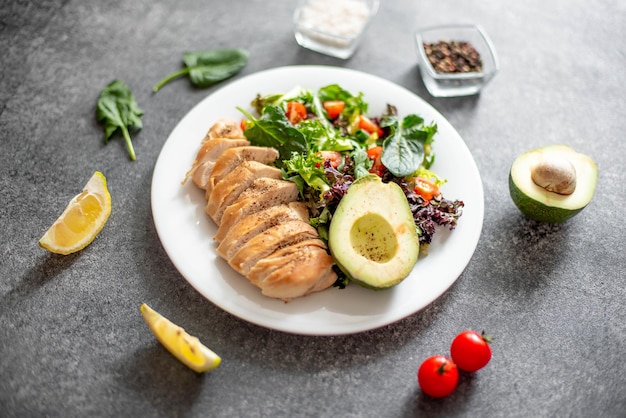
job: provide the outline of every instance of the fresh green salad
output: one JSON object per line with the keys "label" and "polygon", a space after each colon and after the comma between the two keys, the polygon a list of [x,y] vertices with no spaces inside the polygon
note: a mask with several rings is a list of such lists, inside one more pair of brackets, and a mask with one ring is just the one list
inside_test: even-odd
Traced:
{"label": "fresh green salad", "polygon": [[303,201],[308,205],[311,224],[317,228],[322,239],[327,240],[329,225],[334,211],[351,184],[358,178],[371,173],[377,174],[385,182],[395,182],[403,189],[413,214],[422,252],[430,245],[437,224],[454,229],[465,205],[462,201],[445,199],[439,189],[446,182],[430,169],[436,158],[431,146],[437,133],[437,123],[428,123],[421,116],[413,114],[400,118],[394,105],[387,105],[385,113],[373,117],[368,115],[368,104],[361,93],[355,95],[335,83],[313,91],[299,87],[285,94],[258,95],[252,102],[256,114],[238,108],[245,116],[242,125],[246,137],[253,145],[273,147],[279,151],[280,156],[276,164],[283,171],[283,177],[297,184]]}

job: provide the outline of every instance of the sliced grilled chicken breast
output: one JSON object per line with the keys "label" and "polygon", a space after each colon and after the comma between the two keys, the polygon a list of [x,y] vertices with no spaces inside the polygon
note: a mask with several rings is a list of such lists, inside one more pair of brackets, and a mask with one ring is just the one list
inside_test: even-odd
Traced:
{"label": "sliced grilled chicken breast", "polygon": [[213,188],[210,195],[206,209],[207,214],[219,225],[224,211],[228,206],[236,200],[239,195],[243,192],[258,178],[263,178],[282,179],[282,173],[280,169],[263,164],[256,161],[244,161],[219,181]]}
{"label": "sliced grilled chicken breast", "polygon": [[206,193],[205,197],[208,199],[215,185],[223,178],[243,162],[249,160],[256,161],[265,164],[273,163],[278,158],[279,153],[276,149],[258,146],[245,146],[243,147],[238,147],[225,150],[222,154],[216,161],[211,174],[209,181],[206,186]]}
{"label": "sliced grilled chicken breast", "polygon": [[223,153],[226,149],[247,146],[251,143],[245,139],[238,139],[216,138],[203,142],[198,152],[190,170],[186,174],[184,182],[191,176],[193,181],[200,189],[205,189],[217,160]]}
{"label": "sliced grilled chicken breast", "polygon": [[205,140],[217,138],[228,138],[230,139],[245,138],[244,134],[241,128],[239,123],[233,119],[227,118],[222,118],[213,124],[205,136]]}
{"label": "sliced grilled chicken breast", "polygon": [[336,281],[337,276],[333,269],[333,260],[315,228],[309,224],[309,214],[305,204],[297,201],[299,193],[296,183],[283,180],[281,171],[269,165],[279,157],[278,151],[272,148],[251,146],[237,122],[231,119],[220,119],[209,130],[183,183],[190,177],[198,187],[205,190],[206,211],[219,227],[215,236],[218,243],[217,252],[238,272],[243,275],[266,296],[286,301],[328,288]]}
{"label": "sliced grilled chicken breast", "polygon": [[220,224],[215,236],[216,241],[222,241],[228,232],[239,220],[248,215],[273,206],[296,201],[299,193],[296,184],[290,181],[265,178],[259,178],[231,204],[225,210],[222,216]]}
{"label": "sliced grilled chicken breast", "polygon": [[289,246],[301,241],[318,237],[317,230],[308,223],[300,220],[293,220],[278,225],[268,229],[251,239],[238,250],[232,258],[228,260],[229,264],[238,272],[244,275],[260,260],[266,257],[278,249]]}
{"label": "sliced grilled chicken breast", "polygon": [[217,248],[217,254],[227,260],[231,259],[240,248],[251,239],[259,234],[272,227],[291,220],[299,220],[308,222],[308,211],[305,204],[301,202],[291,202],[293,203],[276,205],[244,217],[231,228],[226,235]]}
{"label": "sliced grilled chicken breast", "polygon": [[314,292],[323,290],[333,285],[337,278],[336,274],[332,269],[333,261],[331,256],[323,249],[317,246],[308,245],[300,248],[294,255],[293,259],[273,271],[256,284],[261,290],[264,295],[288,301],[294,298],[301,297]]}

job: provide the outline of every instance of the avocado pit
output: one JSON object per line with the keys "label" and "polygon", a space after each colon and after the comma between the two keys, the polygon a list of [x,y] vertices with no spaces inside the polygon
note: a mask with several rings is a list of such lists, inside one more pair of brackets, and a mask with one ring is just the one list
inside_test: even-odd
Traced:
{"label": "avocado pit", "polygon": [[566,221],[578,213],[589,204],[593,197],[598,177],[598,168],[596,164],[589,156],[575,151],[567,145],[555,144],[531,150],[519,155],[512,164],[509,174],[509,189],[512,200],[521,212],[529,218],[541,222],[556,223]]}
{"label": "avocado pit", "polygon": [[534,183],[550,192],[557,193],[563,195],[571,195],[576,190],[576,170],[574,165],[567,159],[560,156],[552,155],[545,155],[531,169],[531,177]]}

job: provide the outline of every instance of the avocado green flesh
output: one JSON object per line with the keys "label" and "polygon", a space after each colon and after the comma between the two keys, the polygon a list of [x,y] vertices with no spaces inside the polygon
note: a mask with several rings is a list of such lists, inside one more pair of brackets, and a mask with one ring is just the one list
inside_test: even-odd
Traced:
{"label": "avocado green flesh", "polygon": [[[527,152],[518,157],[512,165],[509,175],[509,187],[511,198],[522,213],[531,219],[543,222],[552,223],[562,222],[572,217],[581,211],[592,199],[597,181],[597,165],[586,155],[575,152],[572,148],[564,145],[552,145]],[[576,171],[576,188],[572,194],[564,195],[548,191],[536,184],[531,177],[532,168],[542,157],[551,155],[567,158],[573,164]]]}
{"label": "avocado green flesh", "polygon": [[329,230],[329,248],[338,266],[355,282],[365,287],[376,289],[388,288],[400,282],[409,275],[417,259],[419,251],[419,241],[412,214],[405,196],[399,186],[393,183],[384,184],[378,176],[370,175],[359,179],[352,184],[334,213]]}

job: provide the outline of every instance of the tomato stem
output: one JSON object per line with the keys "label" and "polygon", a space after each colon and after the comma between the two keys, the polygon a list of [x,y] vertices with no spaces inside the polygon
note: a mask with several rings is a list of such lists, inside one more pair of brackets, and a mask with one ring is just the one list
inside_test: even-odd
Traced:
{"label": "tomato stem", "polygon": [[446,373],[445,367],[447,366],[447,362],[442,362],[442,364],[438,367],[437,372],[438,374],[443,375]]}

